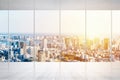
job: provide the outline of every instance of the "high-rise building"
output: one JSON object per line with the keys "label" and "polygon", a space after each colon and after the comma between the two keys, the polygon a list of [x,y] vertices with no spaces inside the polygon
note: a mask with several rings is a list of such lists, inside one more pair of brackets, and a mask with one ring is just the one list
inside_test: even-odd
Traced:
{"label": "high-rise building", "polygon": [[66,48],[68,48],[70,43],[70,38],[65,38],[65,42]]}
{"label": "high-rise building", "polygon": [[104,48],[106,51],[109,47],[108,48],[109,44],[109,39],[108,38],[104,38]]}
{"label": "high-rise building", "polygon": [[45,37],[42,41],[41,45],[42,43],[41,47],[42,46],[43,51],[44,50],[47,50],[48,46],[47,48],[48,41]]}

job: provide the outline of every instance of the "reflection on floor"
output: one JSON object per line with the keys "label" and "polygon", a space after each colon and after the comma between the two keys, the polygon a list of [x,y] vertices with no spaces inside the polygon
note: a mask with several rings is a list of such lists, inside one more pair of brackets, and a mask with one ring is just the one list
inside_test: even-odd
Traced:
{"label": "reflection on floor", "polygon": [[93,63],[95,62],[89,63],[91,62],[87,63],[63,63],[65,62],[61,63],[41,63],[35,62],[37,63],[9,63],[9,68],[7,63],[0,63],[0,80],[119,80],[120,78],[119,73],[120,75],[120,62],[108,63],[103,62],[99,63]]}

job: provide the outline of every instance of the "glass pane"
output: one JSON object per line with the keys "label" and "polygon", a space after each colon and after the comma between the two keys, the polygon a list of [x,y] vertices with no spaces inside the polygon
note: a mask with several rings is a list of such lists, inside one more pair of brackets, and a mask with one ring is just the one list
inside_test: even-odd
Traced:
{"label": "glass pane", "polygon": [[35,51],[36,61],[41,62],[54,62],[59,61],[60,50],[59,46],[60,46],[59,42],[60,44],[59,37],[59,11],[57,10],[36,10],[35,13],[35,32],[36,36],[35,41]]}
{"label": "glass pane", "polygon": [[33,36],[33,11],[29,10],[25,11],[26,10],[11,10],[9,13],[9,18],[10,24],[9,22],[10,30],[9,28],[10,36],[10,62],[29,62],[33,61],[34,51],[34,44],[32,43],[34,43],[33,39],[34,41]]}
{"label": "glass pane", "polygon": [[9,54],[8,50],[9,52],[9,47],[8,34],[8,10],[0,10],[0,72],[1,76],[0,74],[0,80],[7,79],[9,78],[5,77],[2,77],[8,75],[8,52]]}
{"label": "glass pane", "polygon": [[112,30],[112,53],[111,60],[114,61],[120,61],[120,10],[114,10],[116,11],[112,11],[112,23],[113,21]]}
{"label": "glass pane", "polygon": [[8,40],[8,11],[6,10],[0,10],[0,62],[7,62],[8,60],[8,49],[9,45]]}
{"label": "glass pane", "polygon": [[83,10],[62,10],[61,13],[61,32],[62,36],[61,34],[62,42],[62,47],[61,51],[62,49],[61,56],[61,61],[66,62],[73,61],[71,62],[76,61],[84,61],[82,57],[85,51],[84,50],[85,34],[85,11]]}
{"label": "glass pane", "polygon": [[111,12],[108,10],[88,10],[87,13],[87,29],[86,27],[87,33],[87,51],[86,55],[87,57],[87,61],[98,62],[106,62],[110,61],[110,51],[111,47],[110,49],[111,31]]}

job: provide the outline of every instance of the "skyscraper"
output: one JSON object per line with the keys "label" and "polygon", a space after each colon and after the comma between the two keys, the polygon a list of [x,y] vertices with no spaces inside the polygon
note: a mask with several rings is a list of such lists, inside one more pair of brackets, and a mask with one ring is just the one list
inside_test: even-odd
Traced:
{"label": "skyscraper", "polygon": [[109,46],[108,48],[109,44],[109,39],[108,38],[104,38],[104,49],[107,50],[108,50]]}

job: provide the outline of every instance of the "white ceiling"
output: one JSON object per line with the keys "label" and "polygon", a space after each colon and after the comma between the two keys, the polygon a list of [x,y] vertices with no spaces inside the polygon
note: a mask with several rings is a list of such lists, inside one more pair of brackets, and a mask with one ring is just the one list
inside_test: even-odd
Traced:
{"label": "white ceiling", "polygon": [[[0,0],[0,10],[9,10],[7,9],[14,10],[33,10],[35,8],[37,10],[56,10],[60,9],[65,10],[82,10],[86,9],[91,10],[97,10],[95,9],[102,10],[109,10],[111,9],[116,10],[120,9],[120,0]],[[8,5],[9,3],[9,7],[8,9]]]}

